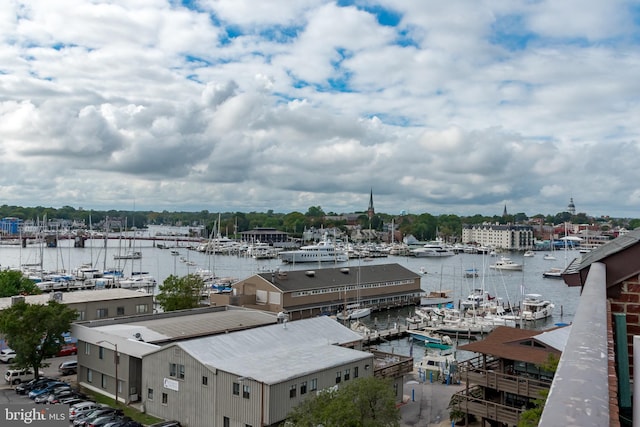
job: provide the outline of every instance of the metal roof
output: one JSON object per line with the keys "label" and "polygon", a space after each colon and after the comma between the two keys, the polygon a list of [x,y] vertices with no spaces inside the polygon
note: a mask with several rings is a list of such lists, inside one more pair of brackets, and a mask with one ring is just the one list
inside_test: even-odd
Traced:
{"label": "metal roof", "polygon": [[368,359],[372,359],[372,354],[343,347],[339,345],[362,340],[361,336],[327,316],[312,318],[236,332],[232,334],[219,335],[179,342],[175,344],[204,364],[214,369],[218,369],[267,384],[275,384],[333,367]]}
{"label": "metal roof", "polygon": [[[67,304],[82,303],[96,301],[103,301],[130,298],[142,298],[149,297],[149,294],[129,289],[116,288],[112,289],[86,290],[81,290],[65,292],[61,292],[62,296],[61,303]],[[53,298],[53,293],[44,293],[37,295],[28,295],[24,297],[27,304],[39,304],[43,305]],[[0,298],[0,310],[11,306],[11,301],[12,297]]]}
{"label": "metal roof", "polygon": [[534,339],[558,350],[564,352],[569,335],[571,331],[571,324],[565,327],[561,327],[547,331],[535,336]]}
{"label": "metal roof", "polygon": [[226,310],[213,311],[209,310],[190,310],[179,312],[171,312],[166,314],[179,314],[172,316],[165,316],[161,314],[150,316],[144,316],[141,320],[134,317],[118,319],[118,323],[100,326],[96,325],[92,329],[128,338],[136,337],[136,334],[140,334],[140,338],[146,342],[154,343],[190,339],[196,337],[223,333],[277,323],[276,314],[257,310],[239,309],[230,308]]}
{"label": "metal roof", "polygon": [[388,264],[357,266],[348,266],[336,268],[329,268],[297,270],[257,274],[262,278],[284,292],[288,292],[342,286],[402,280],[414,280],[419,279],[420,275],[396,263]]}

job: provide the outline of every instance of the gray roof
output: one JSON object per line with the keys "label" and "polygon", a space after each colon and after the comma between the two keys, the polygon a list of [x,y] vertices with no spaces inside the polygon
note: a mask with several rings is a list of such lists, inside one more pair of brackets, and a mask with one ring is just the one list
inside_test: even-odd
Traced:
{"label": "gray roof", "polygon": [[396,263],[390,264],[373,265],[350,267],[326,268],[316,269],[310,268],[303,270],[284,271],[272,273],[262,273],[258,275],[284,292],[288,292],[332,287],[382,282],[407,279],[412,280],[419,279],[420,275]]}
{"label": "gray roof", "polygon": [[[147,293],[134,290],[118,288],[112,289],[86,290],[81,290],[65,292],[61,292],[62,296],[61,303],[67,304],[82,303],[94,301],[104,301],[128,298],[141,298],[150,297]],[[52,297],[53,293],[45,293],[37,295],[29,295],[24,297],[27,304],[47,304]],[[0,298],[0,310],[11,306],[11,297]]]}
{"label": "gray roof", "polygon": [[219,335],[180,342],[176,344],[202,363],[210,367],[268,384],[275,384],[323,370],[342,365],[372,358],[370,353],[346,348],[339,345],[362,340],[361,336],[328,317],[323,316],[236,332],[232,334]]}
{"label": "gray roof", "polygon": [[137,333],[147,343],[163,343],[171,341],[190,339],[199,336],[212,335],[276,323],[277,319],[276,314],[262,311],[230,307],[226,307],[218,310],[206,309],[185,310],[174,312],[164,313],[148,316],[132,316],[128,318],[121,318],[113,322],[106,322],[101,326],[97,321],[91,329],[125,337],[134,337]]}
{"label": "gray roof", "polygon": [[539,341],[553,348],[562,352],[564,351],[569,335],[571,331],[571,325],[565,327],[561,327],[547,331],[535,336],[535,340]]}

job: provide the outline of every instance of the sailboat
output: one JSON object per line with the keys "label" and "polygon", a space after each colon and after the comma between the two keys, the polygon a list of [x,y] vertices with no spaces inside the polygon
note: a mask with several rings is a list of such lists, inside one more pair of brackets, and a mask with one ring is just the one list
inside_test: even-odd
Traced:
{"label": "sailboat", "polygon": [[544,271],[542,274],[544,278],[562,279],[562,274],[567,266],[567,252],[568,248],[567,247],[567,226],[565,222],[565,236],[561,239],[564,240],[564,268],[557,267],[553,267],[548,270]]}

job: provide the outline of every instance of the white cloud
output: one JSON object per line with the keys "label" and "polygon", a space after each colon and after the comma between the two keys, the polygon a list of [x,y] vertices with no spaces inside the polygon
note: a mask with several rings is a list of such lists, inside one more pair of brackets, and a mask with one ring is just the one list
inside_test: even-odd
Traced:
{"label": "white cloud", "polygon": [[[202,1],[193,9],[159,0],[94,2],[79,0],[15,1],[0,4],[0,166],[5,173],[0,179],[2,202],[13,205],[80,206],[99,209],[130,207],[133,198],[140,209],[175,210],[305,210],[313,204],[338,213],[367,209],[369,190],[373,187],[376,210],[466,214],[499,214],[506,203],[510,212],[555,213],[563,210],[572,196],[579,212],[636,216],[640,82],[637,33],[628,2],[414,2],[387,0],[343,6],[327,1]],[[395,14],[397,25],[383,25],[372,12],[387,9]]]}

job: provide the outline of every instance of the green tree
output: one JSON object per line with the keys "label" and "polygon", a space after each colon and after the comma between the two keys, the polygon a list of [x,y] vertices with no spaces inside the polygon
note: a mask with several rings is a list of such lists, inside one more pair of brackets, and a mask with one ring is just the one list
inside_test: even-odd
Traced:
{"label": "green tree", "polygon": [[371,377],[355,379],[336,390],[326,390],[305,400],[290,413],[287,424],[303,427],[315,427],[319,425],[326,427],[399,427],[400,414],[395,404],[395,398],[391,381]]}
{"label": "green tree", "polygon": [[171,275],[165,279],[163,283],[159,288],[160,293],[156,296],[156,300],[164,311],[171,311],[194,308],[198,306],[202,290],[205,285],[203,279],[193,273],[182,277]]}
{"label": "green tree", "polygon": [[[534,406],[526,410],[521,414],[518,427],[533,427],[538,426],[550,390],[541,390],[539,393],[539,398],[532,401]],[[546,361],[538,367],[548,373],[555,373],[557,369],[559,361],[559,358],[553,354],[549,353]]]}
{"label": "green tree", "polygon": [[51,299],[46,305],[19,302],[0,312],[0,333],[4,334],[9,345],[16,353],[15,365],[20,368],[32,368],[38,378],[38,372],[41,367],[48,366],[44,361],[48,357],[54,356],[61,348],[64,341],[63,334],[69,331],[71,324],[77,317],[77,311],[72,309],[67,306]]}
{"label": "green tree", "polygon": [[8,297],[16,295],[29,295],[38,294],[41,292],[35,283],[24,276],[20,271],[12,270],[4,270],[0,272],[0,297]]}

